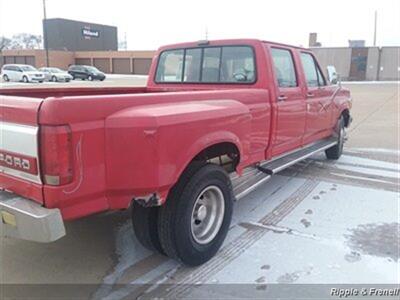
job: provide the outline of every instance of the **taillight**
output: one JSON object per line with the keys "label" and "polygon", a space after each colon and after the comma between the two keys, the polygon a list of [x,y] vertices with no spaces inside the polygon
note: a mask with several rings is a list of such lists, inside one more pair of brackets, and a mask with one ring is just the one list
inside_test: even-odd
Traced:
{"label": "taillight", "polygon": [[41,126],[40,129],[41,144],[40,142],[41,164],[41,173],[45,184],[57,186],[67,184],[72,182],[72,155],[71,132],[69,126],[65,125],[59,126]]}

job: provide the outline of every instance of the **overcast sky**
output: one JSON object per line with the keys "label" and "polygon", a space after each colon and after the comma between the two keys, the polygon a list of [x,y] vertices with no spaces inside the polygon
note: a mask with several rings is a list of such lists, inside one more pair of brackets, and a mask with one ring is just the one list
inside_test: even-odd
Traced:
{"label": "overcast sky", "polygon": [[[152,50],[163,44],[204,39],[207,27],[209,39],[230,38],[255,38],[306,46],[308,45],[308,33],[317,32],[319,41],[324,46],[348,46],[348,39],[364,39],[369,46],[373,44],[374,11],[378,10],[378,33],[377,43],[381,46],[400,46],[400,0],[280,0],[274,1],[268,0],[157,0],[47,0],[47,18],[64,18],[118,26],[120,40],[127,33],[128,49],[141,50]],[[0,35],[9,36],[23,32],[42,34],[41,22],[43,17],[42,0],[0,0]]]}

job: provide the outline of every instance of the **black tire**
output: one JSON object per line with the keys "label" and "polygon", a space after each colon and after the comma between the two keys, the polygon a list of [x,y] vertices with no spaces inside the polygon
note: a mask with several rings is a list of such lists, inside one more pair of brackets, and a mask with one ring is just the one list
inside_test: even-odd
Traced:
{"label": "black tire", "polygon": [[165,254],[161,246],[160,241],[158,235],[158,213],[159,207],[144,207],[135,202],[133,202],[131,215],[132,219],[133,229],[137,239],[144,247],[150,250],[160,252],[158,253]]}
{"label": "black tire", "polygon": [[[159,215],[158,229],[160,241],[165,253],[170,257],[190,266],[196,266],[204,263],[213,257],[217,252],[221,246],[228,232],[232,216],[234,197],[231,182],[228,175],[222,167],[212,164],[191,164],[184,173],[176,185],[172,189],[165,204],[160,208]],[[198,243],[195,239],[192,227],[192,223],[195,204],[205,189],[217,187],[223,196],[224,209],[222,214],[219,218],[221,224],[215,236],[208,243]]]}
{"label": "black tire", "polygon": [[43,83],[43,81],[39,81],[39,83]]}
{"label": "black tire", "polygon": [[52,76],[51,81],[54,82],[58,82],[58,80],[56,76]]}
{"label": "black tire", "polygon": [[9,77],[5,74],[3,75],[3,79],[5,82],[9,82],[10,81]]}
{"label": "black tire", "polygon": [[325,152],[327,159],[335,160],[339,159],[342,154],[345,138],[345,133],[344,118],[345,117],[341,116],[338,121],[335,130],[335,135],[337,139],[337,144],[326,150],[325,151]]}
{"label": "black tire", "polygon": [[24,83],[29,83],[29,81],[27,77],[25,76],[24,75],[22,79]]}

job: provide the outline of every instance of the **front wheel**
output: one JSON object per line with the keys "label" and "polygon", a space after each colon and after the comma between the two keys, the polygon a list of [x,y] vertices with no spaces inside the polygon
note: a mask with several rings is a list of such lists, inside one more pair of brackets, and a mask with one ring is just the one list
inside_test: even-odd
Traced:
{"label": "front wheel", "polygon": [[58,80],[56,76],[52,76],[51,81],[53,82],[57,82]]}
{"label": "front wheel", "polygon": [[338,121],[335,130],[335,135],[337,139],[337,144],[326,150],[325,151],[326,157],[329,159],[335,160],[339,159],[342,154],[346,135],[344,123],[344,118],[345,117],[341,116]]}
{"label": "front wheel", "polygon": [[22,80],[23,80],[24,83],[28,83],[29,81],[28,77],[27,76],[23,76]]}
{"label": "front wheel", "polygon": [[161,244],[164,251],[169,257],[176,259],[187,265],[196,266],[204,263],[213,257],[221,246],[227,234],[230,224],[232,216],[234,196],[230,179],[228,175],[222,167],[211,164],[192,164],[185,172],[170,193],[166,202],[161,208],[160,206],[158,225],[158,232]]}
{"label": "front wheel", "polygon": [[93,77],[90,75],[86,78],[90,81],[93,81]]}

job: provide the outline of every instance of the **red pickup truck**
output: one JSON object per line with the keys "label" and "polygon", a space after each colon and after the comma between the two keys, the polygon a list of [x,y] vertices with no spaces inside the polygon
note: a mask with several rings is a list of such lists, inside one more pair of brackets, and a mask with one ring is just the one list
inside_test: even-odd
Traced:
{"label": "red pickup truck", "polygon": [[41,242],[55,241],[65,235],[64,222],[101,212],[132,208],[132,222],[137,237],[142,244],[190,265],[198,265],[210,259],[219,249],[228,231],[231,219],[234,200],[242,197],[275,173],[319,151],[325,150],[328,159],[338,159],[342,152],[346,129],[350,124],[351,97],[349,91],[326,78],[311,50],[275,43],[249,39],[194,42],[161,47],[152,62],[147,87],[85,88],[31,88],[25,89],[1,88],[0,93],[0,203],[2,235]]}

